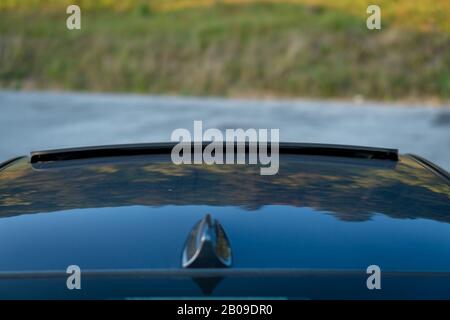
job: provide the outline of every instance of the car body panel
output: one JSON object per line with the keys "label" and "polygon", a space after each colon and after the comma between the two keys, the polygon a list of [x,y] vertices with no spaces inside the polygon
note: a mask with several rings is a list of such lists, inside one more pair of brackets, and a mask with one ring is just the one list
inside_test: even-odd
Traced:
{"label": "car body panel", "polygon": [[[450,187],[448,183],[409,156],[400,156],[398,161],[359,159],[304,155],[281,155],[279,174],[272,176],[260,176],[258,165],[174,165],[168,155],[141,155],[137,156],[62,161],[38,165],[31,164],[29,158],[19,159],[0,170],[0,274],[44,272],[54,270],[63,272],[68,265],[74,264],[91,271],[112,270],[164,270],[181,271],[181,256],[187,238],[195,224],[207,214],[220,221],[229,239],[233,255],[233,270],[295,270],[341,272],[352,272],[353,279],[365,279],[367,266],[379,265],[383,271],[396,274],[415,273],[437,277],[441,286],[449,281],[450,266]],[[267,296],[280,294],[269,282],[261,293]],[[175,291],[171,294],[199,295],[197,290]],[[314,296],[313,292],[293,291],[292,296]],[[225,275],[225,283],[234,281],[232,276]],[[440,289],[435,292],[450,294],[450,290]],[[170,294],[165,292],[147,294],[153,296]],[[172,276],[162,278],[172,282]],[[225,290],[223,296],[233,293]]]}

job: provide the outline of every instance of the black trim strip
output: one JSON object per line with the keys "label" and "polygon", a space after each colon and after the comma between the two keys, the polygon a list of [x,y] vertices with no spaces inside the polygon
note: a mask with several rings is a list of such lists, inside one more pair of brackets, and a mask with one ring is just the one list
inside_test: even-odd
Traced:
{"label": "black trim strip", "polygon": [[0,171],[4,169],[11,164],[16,161],[27,157],[25,156],[19,156],[21,157],[16,157],[8,160],[4,162],[0,163]]}
{"label": "black trim strip", "polygon": [[[84,159],[101,157],[130,156],[170,153],[172,149],[177,143],[172,142],[168,143],[160,143],[138,144],[102,146],[41,151],[32,152],[30,163]],[[375,148],[356,146],[321,144],[297,143],[279,143],[279,150],[280,154],[294,154],[309,155],[330,156],[356,158],[385,160],[398,161],[398,149]],[[202,148],[205,148],[210,142],[202,142]],[[249,147],[249,143],[245,143],[246,152]],[[234,143],[235,149],[241,143]],[[186,144],[193,146],[194,142]]]}
{"label": "black trim strip", "polygon": [[[83,277],[97,278],[101,277],[112,278],[143,277],[193,277],[197,278],[208,277],[296,277],[318,275],[357,275],[366,274],[366,270],[356,269],[317,269],[287,268],[244,268],[240,269],[218,268],[197,268],[195,269],[114,269],[82,270],[81,272]],[[69,275],[65,271],[55,270],[44,270],[40,271],[4,271],[0,272],[0,280],[9,279],[26,279],[65,278]],[[450,271],[414,271],[410,270],[394,271],[383,271],[383,275],[400,276],[437,276],[450,277]]]}
{"label": "black trim strip", "polygon": [[450,174],[449,172],[428,160],[424,158],[414,154],[408,154],[406,155],[413,159],[434,174],[440,177],[450,184]]}

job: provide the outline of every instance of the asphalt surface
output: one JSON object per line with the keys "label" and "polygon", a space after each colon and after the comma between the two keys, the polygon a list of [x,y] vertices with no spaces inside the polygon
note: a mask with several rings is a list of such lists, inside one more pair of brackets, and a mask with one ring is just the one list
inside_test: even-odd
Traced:
{"label": "asphalt surface", "polygon": [[203,120],[204,128],[232,129],[239,128],[280,128],[280,141],[346,144],[398,148],[403,153],[413,153],[423,156],[450,171],[450,107],[433,108],[417,106],[395,106],[383,104],[298,100],[286,101],[248,100],[130,95],[0,91],[0,162],[15,156],[27,154],[33,150],[94,145],[169,141],[173,129],[186,128],[193,131],[193,120]]}

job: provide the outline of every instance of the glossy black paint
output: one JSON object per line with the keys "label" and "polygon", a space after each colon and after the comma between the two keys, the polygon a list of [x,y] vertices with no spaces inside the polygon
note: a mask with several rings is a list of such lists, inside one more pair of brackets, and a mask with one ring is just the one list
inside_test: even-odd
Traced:
{"label": "glossy black paint", "polygon": [[[30,165],[29,158],[19,159],[0,171],[0,296],[5,297],[42,295],[67,298],[86,297],[119,297],[106,289],[114,285],[121,288],[122,296],[197,296],[205,294],[194,280],[202,274],[182,274],[181,259],[186,239],[196,223],[208,213],[222,224],[233,251],[233,265],[229,273],[210,274],[203,272],[206,278],[222,278],[209,294],[220,296],[279,296],[295,298],[347,298],[450,297],[450,186],[445,180],[412,158],[400,155],[398,161],[290,154],[281,156],[279,174],[274,176],[260,176],[257,165],[173,165],[168,155],[148,155],[71,160]],[[64,270],[71,263],[95,274],[86,279],[87,289],[81,293],[65,290]],[[382,293],[369,291],[365,286],[366,268],[373,263],[379,265],[386,274]],[[143,275],[140,282],[131,275],[109,282],[94,273],[110,269],[112,274],[137,270],[174,272],[170,274]],[[260,274],[257,270],[293,270],[298,275]],[[9,280],[14,274],[31,275],[20,280]],[[46,280],[32,280],[36,273],[43,272]],[[57,272],[57,277],[45,277],[47,271]],[[252,271],[243,275],[238,273],[246,270]]]}

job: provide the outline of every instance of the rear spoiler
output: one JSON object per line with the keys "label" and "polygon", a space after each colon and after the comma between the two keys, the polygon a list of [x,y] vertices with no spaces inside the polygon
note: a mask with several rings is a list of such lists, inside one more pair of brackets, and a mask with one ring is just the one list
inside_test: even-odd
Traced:
{"label": "rear spoiler", "polygon": [[[63,149],[40,151],[31,152],[30,163],[38,163],[72,160],[87,159],[105,157],[128,156],[159,154],[169,154],[174,146],[179,143],[174,142],[164,143],[130,144]],[[398,161],[398,149],[377,148],[358,146],[337,145],[329,144],[295,143],[279,143],[279,154],[286,154],[328,156],[353,158],[372,159]],[[203,149],[212,142],[202,142]],[[245,147],[246,153],[249,149],[249,143],[245,142]],[[241,145],[240,143],[234,143],[234,147]],[[185,144],[193,146],[196,143],[187,143]]]}

